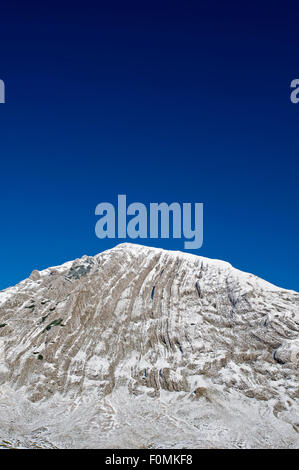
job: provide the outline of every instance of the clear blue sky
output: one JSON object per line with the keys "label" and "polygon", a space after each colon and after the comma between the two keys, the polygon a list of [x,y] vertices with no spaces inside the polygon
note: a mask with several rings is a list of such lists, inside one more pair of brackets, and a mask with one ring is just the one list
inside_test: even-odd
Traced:
{"label": "clear blue sky", "polygon": [[[6,82],[6,104],[0,106],[1,209],[0,290],[28,276],[33,269],[40,269],[88,254],[93,255],[116,244],[119,240],[98,240],[94,234],[96,204],[103,201],[116,202],[117,194],[127,194],[129,202],[204,202],[204,245],[195,254],[226,260],[240,269],[251,272],[281,286],[298,290],[298,234],[298,140],[299,106],[290,102],[290,81],[299,77],[298,52],[298,33],[299,15],[294,2],[234,2],[212,1],[90,2],[20,2],[3,0],[0,10],[0,78]],[[183,250],[183,240],[148,240],[146,244]]]}

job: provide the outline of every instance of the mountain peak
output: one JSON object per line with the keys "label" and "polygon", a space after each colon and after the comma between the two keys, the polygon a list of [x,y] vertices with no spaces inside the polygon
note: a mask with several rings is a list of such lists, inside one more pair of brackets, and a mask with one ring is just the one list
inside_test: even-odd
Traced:
{"label": "mountain peak", "polygon": [[[180,252],[163,250],[130,243],[124,243],[92,257],[88,256],[40,271],[34,270],[28,279],[0,293],[0,379],[2,390],[0,398],[0,431],[6,442],[37,443],[42,446],[136,447],[140,446],[229,447],[241,446],[254,447],[287,447],[298,446],[298,426],[299,294],[276,287],[251,274],[244,273],[232,267],[229,263]],[[7,417],[14,413],[18,416],[16,426],[7,426]]]}

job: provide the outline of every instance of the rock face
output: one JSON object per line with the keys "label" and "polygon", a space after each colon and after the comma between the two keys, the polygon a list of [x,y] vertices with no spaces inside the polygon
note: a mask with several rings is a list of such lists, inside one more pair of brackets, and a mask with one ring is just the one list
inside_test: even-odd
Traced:
{"label": "rock face", "polygon": [[203,447],[292,448],[299,447],[299,294],[276,287],[252,275],[236,270],[228,263],[191,255],[130,244],[123,244],[93,257],[87,257],[36,273],[16,286],[0,292],[0,445],[7,447],[91,447],[114,448],[156,447]]}

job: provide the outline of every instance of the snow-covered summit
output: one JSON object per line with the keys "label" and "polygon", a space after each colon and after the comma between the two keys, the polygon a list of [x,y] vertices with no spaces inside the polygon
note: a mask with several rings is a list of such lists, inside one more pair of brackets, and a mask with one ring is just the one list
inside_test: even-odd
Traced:
{"label": "snow-covered summit", "polygon": [[299,355],[299,293],[279,288],[251,274],[243,273],[225,262],[194,255],[126,243],[92,257],[88,256],[39,272],[35,270],[28,279],[0,293],[0,437],[14,447],[18,441],[24,446],[34,445],[68,447],[160,447],[299,447],[298,375]]}

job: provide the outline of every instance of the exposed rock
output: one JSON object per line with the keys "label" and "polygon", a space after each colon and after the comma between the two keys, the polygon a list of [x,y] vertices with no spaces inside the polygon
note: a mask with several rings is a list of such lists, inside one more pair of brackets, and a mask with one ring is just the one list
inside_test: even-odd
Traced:
{"label": "exposed rock", "polygon": [[33,270],[29,278],[34,281],[36,281],[40,279],[40,272],[37,270]]}
{"label": "exposed rock", "polygon": [[[298,408],[299,293],[278,288],[250,274],[236,270],[228,263],[201,257],[125,243],[92,258],[85,256],[79,260],[39,272],[34,271],[29,279],[0,293],[0,324],[9,325],[0,329],[0,445],[3,438],[11,447],[299,447],[299,409]],[[32,283],[32,275],[37,272],[39,283]]]}

